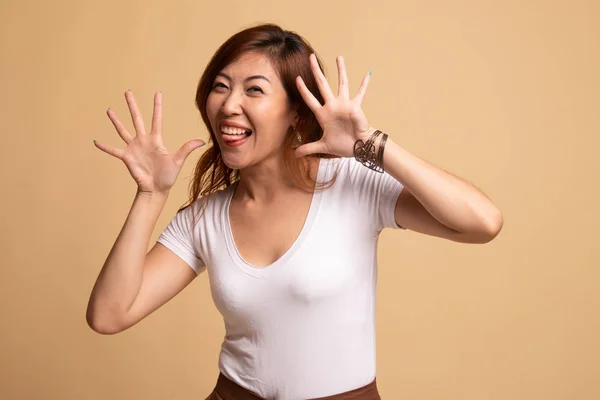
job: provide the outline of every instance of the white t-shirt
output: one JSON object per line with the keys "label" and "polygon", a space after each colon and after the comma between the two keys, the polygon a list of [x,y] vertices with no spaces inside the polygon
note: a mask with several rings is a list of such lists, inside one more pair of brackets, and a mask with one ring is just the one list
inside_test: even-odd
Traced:
{"label": "white t-shirt", "polygon": [[235,185],[211,194],[204,214],[192,230],[192,206],[177,213],[158,240],[190,265],[198,275],[207,269],[212,297],[219,312],[223,315],[226,332],[219,358],[219,369],[226,377],[267,399],[295,400],[328,396],[352,390],[370,383],[376,375],[375,315],[377,271],[376,251],[379,234],[384,227],[399,229],[394,218],[394,206],[403,186],[386,172],[378,173],[362,165],[353,158],[320,159],[317,182],[329,181],[338,170],[338,176],[332,187],[314,192],[306,221],[297,239],[283,256],[267,267],[257,268],[247,263],[236,249],[230,227],[228,209]]}

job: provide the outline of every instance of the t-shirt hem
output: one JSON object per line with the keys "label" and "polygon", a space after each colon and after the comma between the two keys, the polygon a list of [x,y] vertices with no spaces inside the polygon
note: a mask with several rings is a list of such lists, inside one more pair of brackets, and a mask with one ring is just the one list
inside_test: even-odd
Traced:
{"label": "t-shirt hem", "polygon": [[187,252],[177,245],[177,243],[171,241],[166,236],[162,236],[156,241],[162,244],[169,249],[190,266],[198,276],[205,269],[205,265],[196,257],[188,254]]}

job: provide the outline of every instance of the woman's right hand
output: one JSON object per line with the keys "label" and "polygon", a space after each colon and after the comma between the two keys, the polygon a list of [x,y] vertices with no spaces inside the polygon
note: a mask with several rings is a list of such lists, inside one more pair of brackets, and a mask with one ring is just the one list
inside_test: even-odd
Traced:
{"label": "woman's right hand", "polygon": [[123,161],[136,182],[138,186],[138,192],[145,194],[168,193],[173,185],[186,159],[192,151],[204,145],[204,141],[197,139],[191,140],[184,144],[177,152],[170,154],[164,146],[162,139],[162,92],[156,92],[154,99],[154,108],[151,131],[146,133],[142,116],[139,111],[132,92],[128,90],[125,95],[137,136],[132,137],[125,127],[120,122],[111,108],[106,112],[115,127],[119,135],[127,145],[124,150],[113,148],[98,142],[94,142],[97,148]]}

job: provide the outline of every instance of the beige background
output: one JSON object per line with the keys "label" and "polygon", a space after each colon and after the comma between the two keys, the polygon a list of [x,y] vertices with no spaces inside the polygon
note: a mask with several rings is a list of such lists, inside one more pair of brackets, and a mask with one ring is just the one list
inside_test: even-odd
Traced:
{"label": "beige background", "polygon": [[[212,390],[218,373],[217,358],[225,328],[208,291],[207,274],[203,274],[173,300],[129,330],[114,336],[101,336],[86,326],[85,313],[91,288],[131,206],[136,186],[123,163],[92,146],[93,138],[114,146],[124,146],[105,113],[109,106],[132,128],[123,93],[131,87],[148,122],[154,91],[163,90],[165,143],[172,152],[190,138],[208,138],[193,100],[198,79],[217,46],[236,31],[259,22],[275,22],[306,37],[323,57],[332,86],[336,86],[335,55],[345,55],[353,94],[365,72],[374,71],[363,108],[372,125],[387,131],[392,139],[414,153],[477,184],[504,211],[504,230],[487,245],[463,245],[404,231],[385,231],[380,239],[377,320],[378,383],[382,399],[600,399],[600,330],[598,282],[599,167],[600,45],[600,3],[593,1],[356,1],[260,2],[144,1],[3,1],[0,7],[2,145],[0,149],[2,200],[0,307],[0,399],[202,399]],[[201,150],[189,157],[157,225],[150,246],[186,199],[188,179]]]}

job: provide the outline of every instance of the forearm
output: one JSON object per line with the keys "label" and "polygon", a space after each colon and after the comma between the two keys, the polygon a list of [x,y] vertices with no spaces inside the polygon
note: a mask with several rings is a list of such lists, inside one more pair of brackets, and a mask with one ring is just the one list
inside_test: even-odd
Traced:
{"label": "forearm", "polygon": [[100,325],[113,323],[134,301],[141,285],[146,254],[152,232],[169,195],[148,195],[136,193],[134,201],[123,227],[116,240],[100,272],[91,294],[87,311],[87,319],[89,324]]}
{"label": "forearm", "polygon": [[445,225],[457,231],[465,233],[472,232],[477,233],[481,232],[490,233],[498,231],[502,224],[502,216],[500,211],[484,193],[472,184],[412,154],[388,138],[384,151],[384,170],[404,185],[432,216]]}

